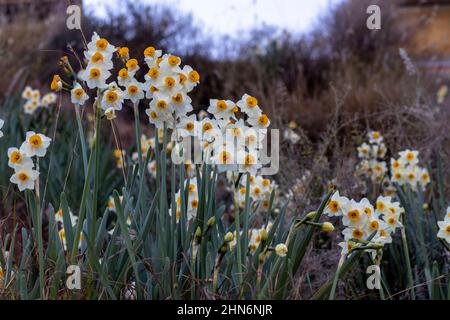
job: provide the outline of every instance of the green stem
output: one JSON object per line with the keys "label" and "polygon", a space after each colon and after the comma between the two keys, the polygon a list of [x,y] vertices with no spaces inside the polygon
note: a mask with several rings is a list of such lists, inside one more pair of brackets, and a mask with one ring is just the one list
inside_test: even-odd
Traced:
{"label": "green stem", "polygon": [[405,229],[403,226],[401,229],[401,235],[402,241],[405,260],[407,274],[408,284],[409,289],[410,287],[411,297],[414,301],[415,299],[414,282],[410,263],[409,250],[408,244],[407,242]]}
{"label": "green stem", "polygon": [[238,201],[236,199],[236,195],[238,191],[235,188],[235,194],[233,195],[234,199],[235,213],[235,221],[236,239],[237,261],[238,283],[238,285],[239,289],[242,284],[243,280],[242,271],[242,253],[241,255],[242,250],[241,246],[240,229],[240,216],[239,218],[240,213]]}
{"label": "green stem", "polygon": [[139,112],[138,103],[134,103],[133,107],[135,124],[135,133],[137,146],[139,166],[140,172],[142,169],[143,158],[142,153],[141,142],[140,138],[141,136],[141,132],[140,119]]}
{"label": "green stem", "polygon": [[74,105],[76,116],[80,140],[82,152],[83,161],[85,177],[86,177],[87,173],[88,160],[87,159],[87,150],[85,137],[80,113],[79,108],[81,107],[78,105]]}
{"label": "green stem", "polygon": [[95,158],[95,162],[94,173],[95,171],[94,180],[93,196],[92,219],[91,242],[93,246],[95,241],[96,223],[97,216],[98,196],[99,184],[100,176],[99,178],[100,164],[100,141],[101,119],[101,109],[99,104],[96,104],[96,116],[95,139],[95,144],[94,148]]}
{"label": "green stem", "polygon": [[329,297],[329,300],[334,300],[336,291],[336,289],[339,278],[340,271],[343,264],[345,262],[346,256],[345,254],[341,254],[337,269],[334,276],[332,285]]}

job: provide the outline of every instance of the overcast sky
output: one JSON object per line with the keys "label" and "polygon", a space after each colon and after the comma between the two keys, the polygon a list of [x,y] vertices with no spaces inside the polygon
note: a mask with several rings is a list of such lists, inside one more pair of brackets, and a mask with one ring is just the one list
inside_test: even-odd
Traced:
{"label": "overcast sky", "polygon": [[[202,25],[207,33],[226,35],[234,35],[239,31],[244,31],[263,24],[276,26],[294,32],[303,32],[308,30],[314,23],[319,15],[325,12],[332,5],[343,0],[163,0],[140,0],[151,4],[165,4],[178,9],[184,12],[192,13],[195,20]],[[103,17],[105,6],[116,6],[121,0],[84,0],[85,5],[99,15]]]}

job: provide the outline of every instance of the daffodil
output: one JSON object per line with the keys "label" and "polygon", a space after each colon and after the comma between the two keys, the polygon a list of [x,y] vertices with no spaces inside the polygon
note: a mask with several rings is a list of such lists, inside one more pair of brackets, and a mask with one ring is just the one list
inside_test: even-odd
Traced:
{"label": "daffodil", "polygon": [[17,148],[13,147],[12,148],[8,148],[8,156],[9,160],[8,163],[9,167],[13,168],[14,169],[17,167],[31,167],[31,169],[34,165],[33,162],[31,158],[27,156],[21,151]]}
{"label": "daffodil", "polygon": [[132,103],[136,103],[143,99],[145,95],[143,88],[143,84],[135,80],[130,80],[132,81],[128,82],[124,91],[123,97],[124,99],[128,99],[132,101]]}
{"label": "daffodil", "polygon": [[178,74],[181,72],[181,68],[179,67],[181,63],[181,58],[177,56],[168,54],[164,54],[160,63],[159,66],[162,72],[167,73],[173,73]]}
{"label": "daffodil", "polygon": [[32,114],[40,107],[40,103],[39,99],[33,98],[29,99],[24,105],[24,112],[31,115]]}
{"label": "daffodil", "polygon": [[212,114],[213,114],[216,119],[228,119],[234,115],[232,111],[234,104],[235,103],[230,100],[225,100],[211,99],[210,102],[210,106],[209,106],[207,111]]}
{"label": "daffodil", "polygon": [[180,78],[180,83],[185,91],[188,92],[192,91],[195,86],[200,82],[200,74],[195,70],[191,67],[187,65],[185,65],[182,70],[179,74]]}
{"label": "daffodil", "polygon": [[367,135],[369,140],[369,143],[374,144],[378,144],[382,142],[383,141],[383,137],[380,133],[379,131],[369,131]]}
{"label": "daffodil", "polygon": [[241,109],[240,110],[249,116],[254,118],[259,117],[259,116],[262,112],[258,105],[258,100],[254,97],[247,94],[244,94],[241,99],[237,102],[237,106]]}
{"label": "daffodil", "polygon": [[50,85],[51,90],[56,91],[57,91],[61,90],[63,86],[62,84],[61,77],[60,79],[59,75],[54,75],[52,81]]}
{"label": "daffodil", "polygon": [[56,103],[57,98],[56,94],[52,93],[46,93],[42,98],[40,102],[40,105],[43,107],[47,107]]}
{"label": "daffodil", "polygon": [[239,165],[239,172],[246,173],[256,174],[257,170],[261,168],[262,166],[258,155],[256,151],[250,151],[238,150],[237,155],[237,162]]}
{"label": "daffodil", "polygon": [[149,46],[144,50],[144,54],[145,58],[144,59],[149,68],[156,66],[156,62],[159,57],[161,57],[162,53],[162,51],[160,50],[158,50],[151,46]]}
{"label": "daffodil", "polygon": [[284,243],[280,243],[275,247],[275,251],[278,256],[280,257],[284,257],[286,256],[288,252],[288,248],[287,247]]}
{"label": "daffodil", "polygon": [[353,200],[350,200],[349,202],[344,205],[343,212],[343,219],[342,221],[345,226],[362,228],[368,220],[367,214],[365,213],[363,204],[357,202]]}
{"label": "daffodil", "polygon": [[159,110],[155,108],[149,108],[145,110],[145,112],[149,118],[149,122],[154,125],[155,125],[156,128],[162,128],[164,127],[164,123],[166,123],[170,122],[171,118],[172,118],[169,112],[162,112]]}
{"label": "daffodil", "polygon": [[26,134],[26,138],[22,145],[20,149],[22,153],[29,157],[37,156],[38,157],[44,157],[46,153],[47,149],[51,142],[51,138],[39,133],[35,133],[34,131],[28,131]]}
{"label": "daffodil", "polygon": [[363,143],[362,145],[357,148],[358,153],[358,157],[363,158],[368,158],[370,154],[370,147],[367,143]]}
{"label": "daffodil", "polygon": [[439,221],[437,222],[439,229],[438,234],[437,232],[437,237],[444,240],[449,244],[450,244],[450,207],[448,207],[446,211],[446,214],[443,221]]}
{"label": "daffodil", "polygon": [[328,202],[324,211],[324,213],[331,217],[334,216],[341,216],[343,213],[344,208],[345,208],[349,201],[349,199],[345,197],[341,196],[340,197],[339,191],[336,191],[332,196]]}
{"label": "daffodil", "polygon": [[375,207],[378,213],[380,214],[384,214],[388,212],[388,209],[392,199],[391,197],[387,197],[379,196],[376,201]]}
{"label": "daffodil", "polygon": [[122,108],[124,98],[124,94],[120,88],[116,88],[118,89],[108,89],[104,92],[101,103],[103,110],[108,110],[106,109],[112,108],[116,110],[116,111],[120,111]]}
{"label": "daffodil", "polygon": [[28,100],[32,98],[32,93],[33,89],[29,86],[26,86],[22,92],[21,96],[23,97],[21,98]]}
{"label": "daffodil", "polygon": [[87,44],[88,52],[92,53],[93,52],[100,52],[109,58],[112,57],[113,54],[117,49],[113,46],[104,38],[100,38],[100,36],[95,32],[94,32],[90,42]]}
{"label": "daffodil", "polygon": [[35,182],[38,178],[39,176],[39,172],[35,170],[28,166],[17,166],[14,173],[11,177],[9,181],[17,185],[19,189],[19,191],[23,191],[27,189],[32,190],[34,190],[35,186]]}
{"label": "daffodil", "polygon": [[414,165],[418,164],[418,158],[419,152],[415,150],[410,150],[409,149],[399,152],[400,157],[400,161],[409,165]]}
{"label": "daffodil", "polygon": [[248,117],[250,118],[246,121],[254,128],[259,129],[265,129],[269,127],[270,123],[270,121],[266,114],[261,113],[256,117]]}
{"label": "daffodil", "polygon": [[111,76],[111,72],[106,69],[99,66],[93,65],[88,65],[88,66],[85,70],[81,70],[79,74],[80,79],[84,80],[89,88],[92,89],[96,88],[103,89],[107,88],[109,86],[106,84],[106,80]]}
{"label": "daffodil", "polygon": [[150,162],[149,162],[147,166],[148,171],[150,175],[154,178],[156,178],[157,172],[157,164],[155,160],[154,160]]}
{"label": "daffodil", "polygon": [[81,106],[82,105],[89,99],[89,97],[86,93],[82,87],[79,83],[75,83],[74,87],[71,91],[71,101],[73,104]]}
{"label": "daffodil", "polygon": [[198,125],[197,118],[195,114],[193,115],[184,117],[180,119],[177,125],[177,134],[182,137],[193,136],[197,135],[196,134],[196,128]]}

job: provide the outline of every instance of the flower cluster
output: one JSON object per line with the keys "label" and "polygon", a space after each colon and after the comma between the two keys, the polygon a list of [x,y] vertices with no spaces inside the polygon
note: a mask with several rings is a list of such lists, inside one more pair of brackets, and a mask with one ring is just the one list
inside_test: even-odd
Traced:
{"label": "flower cluster", "polygon": [[[58,233],[62,244],[65,251],[67,251],[67,246],[66,233],[64,229],[64,217],[63,210],[60,208],[55,214],[55,220],[57,224],[58,228]],[[74,229],[76,226],[78,221],[78,217],[74,215],[70,209],[69,210],[69,215],[70,223]],[[82,242],[82,232],[80,232],[80,240],[78,244],[80,249]]]}
{"label": "flower cluster", "polygon": [[[151,124],[161,130],[165,128],[172,130],[171,147],[176,148],[177,152],[186,154],[182,141],[193,138],[201,148],[201,163],[209,163],[217,165],[220,171],[230,170],[255,173],[261,167],[259,154],[271,120],[262,111],[255,97],[245,94],[237,102],[221,99],[211,99],[207,111],[197,114],[192,114],[193,109],[191,98],[187,95],[200,83],[200,74],[189,65],[183,66],[179,57],[148,46],[144,51],[144,59],[147,72],[144,76],[145,82],[139,82],[137,75],[141,68],[137,59],[130,57],[130,50],[126,47],[117,48],[94,32],[85,52],[86,67],[79,72],[72,86],[64,82],[58,75],[54,76],[51,86],[52,90],[71,89],[71,99],[74,104],[81,105],[89,98],[79,81],[85,83],[87,87],[98,91],[96,103],[102,108],[107,119],[113,120],[117,111],[121,110],[125,100],[130,100],[136,109],[141,100],[148,99],[148,107],[145,111]],[[112,76],[111,71],[114,67],[113,58],[117,54],[123,65],[115,79],[107,80]],[[147,141],[141,141],[142,151],[146,151]],[[63,62],[68,70],[72,70],[66,58]]]}
{"label": "flower cluster", "polygon": [[15,147],[12,147],[8,149],[9,166],[14,169],[15,173],[11,176],[10,181],[18,186],[19,190],[22,191],[26,189],[34,190],[35,186],[35,182],[39,176],[38,168],[34,169],[35,165],[31,157],[44,157],[47,149],[51,141],[51,139],[42,134],[36,133],[32,131],[26,132],[26,138],[19,149]]}
{"label": "flower cluster", "polygon": [[[187,211],[187,219],[188,221],[196,217],[198,205],[199,205],[198,189],[197,178],[193,178],[189,180],[185,180],[185,187],[188,191],[186,200],[187,206],[186,213]],[[181,208],[182,202],[180,190],[175,194],[176,206],[175,211],[177,223],[180,219],[181,215]],[[170,208],[170,212],[172,212],[173,208]],[[189,181],[189,186],[188,184]]]}
{"label": "flower cluster", "polygon": [[413,190],[417,190],[418,187],[424,191],[426,187],[430,182],[430,176],[428,170],[419,166],[418,151],[408,149],[403,151],[399,152],[399,158],[397,159],[391,158],[391,180],[392,182],[402,186],[405,185],[409,185]]}
{"label": "flower cluster", "polygon": [[437,237],[444,240],[449,244],[450,244],[450,207],[448,207],[446,211],[446,214],[444,220],[438,222],[439,231],[438,232]]}
{"label": "flower cluster", "polygon": [[[268,222],[266,226],[262,226],[261,228],[253,228],[249,230],[248,231],[249,242],[248,249],[250,253],[254,254],[258,248],[261,243],[266,239],[268,234],[272,228],[273,227],[273,223],[272,222]],[[236,246],[237,242],[236,241],[236,231],[234,231],[233,234],[233,238],[228,244],[230,248],[230,250],[233,250]],[[240,235],[242,235],[242,231],[240,231]]]}
{"label": "flower cluster", "polygon": [[43,108],[47,107],[56,103],[57,97],[54,93],[48,93],[41,97],[41,92],[37,89],[33,89],[29,86],[26,86],[22,93],[22,98],[26,101],[24,105],[24,112],[27,114],[32,114],[39,108]]}
{"label": "flower cluster", "polygon": [[347,254],[352,249],[363,246],[373,253],[377,253],[373,248],[374,245],[382,245],[393,242],[391,235],[395,232],[398,227],[402,227],[400,220],[400,214],[404,211],[399,202],[393,201],[391,197],[387,197],[379,196],[376,201],[375,207],[365,198],[358,202],[354,200],[341,196],[337,190],[330,199],[324,212],[330,216],[342,216],[342,222],[345,227],[343,231],[344,241],[338,244],[343,249],[343,254]]}
{"label": "flower cluster", "polygon": [[[275,182],[274,182],[267,178],[265,178],[260,175],[256,174],[257,175],[249,175],[249,199],[255,202],[257,201],[261,203],[263,208],[267,210],[269,206],[270,196],[272,192],[276,186]],[[243,207],[245,205],[245,201],[247,181],[247,175],[243,175],[239,182],[239,186],[237,194],[235,194],[236,202],[239,206],[239,207]],[[231,179],[230,182],[234,182]]]}
{"label": "flower cluster", "polygon": [[379,131],[371,131],[367,133],[368,142],[363,143],[357,148],[358,156],[361,160],[356,167],[356,176],[369,179],[373,182],[381,183],[386,174],[387,170],[387,166],[385,161],[383,161],[387,151],[387,149],[383,141],[383,137]]}
{"label": "flower cluster", "polygon": [[[236,103],[230,100],[211,99],[208,111],[212,117],[199,118],[195,115],[191,115],[180,120],[177,125],[176,132],[176,141],[180,143],[179,138],[194,137],[194,142],[201,146],[202,154],[202,158],[204,162],[216,165],[220,172],[229,171],[241,172],[242,173],[249,172],[254,175],[261,166],[259,156],[259,152],[263,146],[263,141],[267,132],[267,128],[270,124],[269,118],[263,113],[258,105],[258,99],[245,93],[240,100]],[[184,150],[182,146],[176,150]],[[245,116],[238,117],[239,113]]]}

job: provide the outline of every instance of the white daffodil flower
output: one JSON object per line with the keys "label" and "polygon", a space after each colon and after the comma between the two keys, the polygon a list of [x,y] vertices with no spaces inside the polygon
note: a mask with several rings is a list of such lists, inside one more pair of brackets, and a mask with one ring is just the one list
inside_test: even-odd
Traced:
{"label": "white daffodil flower", "polygon": [[81,106],[89,99],[89,97],[79,83],[76,83],[71,91],[71,102],[76,105]]}
{"label": "white daffodil flower", "polygon": [[21,152],[18,148],[12,147],[13,148],[8,148],[8,153],[7,151],[9,161],[8,162],[8,166],[14,169],[21,166],[22,167],[29,167],[33,168],[34,166],[32,159]]}
{"label": "white daffodil flower", "polygon": [[44,157],[47,149],[52,139],[42,134],[36,133],[33,131],[28,131],[26,134],[26,138],[20,147],[20,151],[24,154],[29,157],[37,156],[38,157]]}
{"label": "white daffodil flower", "polygon": [[19,189],[19,191],[23,191],[27,189],[30,190],[34,190],[35,186],[35,182],[38,178],[39,176],[39,172],[35,170],[28,166],[20,166],[15,168],[15,173],[11,176],[10,181],[11,182],[17,185]]}

